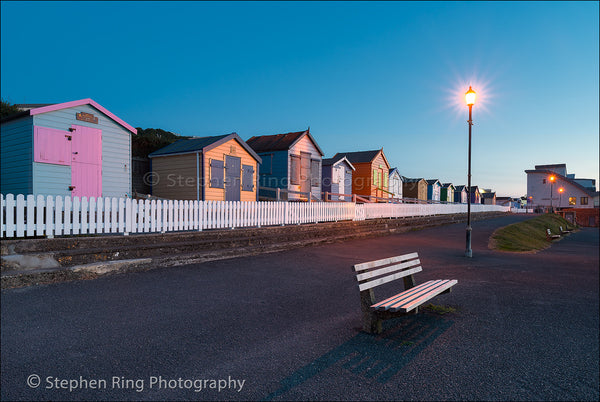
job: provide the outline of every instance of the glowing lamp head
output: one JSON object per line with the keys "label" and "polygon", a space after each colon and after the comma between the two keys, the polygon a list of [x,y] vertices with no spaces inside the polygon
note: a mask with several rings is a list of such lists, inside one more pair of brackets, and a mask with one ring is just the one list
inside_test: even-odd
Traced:
{"label": "glowing lamp head", "polygon": [[471,86],[470,86],[468,91],[465,94],[466,105],[470,106],[474,105],[476,99],[476,95],[475,91],[472,90]]}
{"label": "glowing lamp head", "polygon": [[560,187],[562,188],[559,188],[558,192],[559,190],[559,193],[563,193],[564,192],[564,188]]}
{"label": "glowing lamp head", "polygon": [[555,182],[556,178],[554,175],[551,175],[549,178],[550,182],[553,182],[551,183]]}

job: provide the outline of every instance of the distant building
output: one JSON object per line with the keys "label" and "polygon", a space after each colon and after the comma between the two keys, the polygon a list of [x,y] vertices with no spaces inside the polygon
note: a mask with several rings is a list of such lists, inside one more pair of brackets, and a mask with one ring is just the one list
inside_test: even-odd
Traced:
{"label": "distant building", "polygon": [[[527,200],[529,205],[546,208],[551,206],[555,208],[589,208],[598,207],[598,191],[596,191],[596,184],[594,179],[575,178],[575,174],[568,174],[566,164],[552,164],[548,165],[536,165],[534,170],[524,170],[527,175]],[[551,175],[555,178],[554,182],[551,181]]]}

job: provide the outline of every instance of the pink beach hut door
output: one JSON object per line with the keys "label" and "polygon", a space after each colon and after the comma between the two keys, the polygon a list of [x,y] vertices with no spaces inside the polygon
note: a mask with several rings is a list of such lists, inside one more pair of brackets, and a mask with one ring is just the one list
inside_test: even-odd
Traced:
{"label": "pink beach hut door", "polygon": [[71,166],[71,175],[72,195],[82,197],[100,197],[102,194],[102,133],[100,129],[93,128],[75,125],[72,125],[72,140],[71,149],[72,153]]}

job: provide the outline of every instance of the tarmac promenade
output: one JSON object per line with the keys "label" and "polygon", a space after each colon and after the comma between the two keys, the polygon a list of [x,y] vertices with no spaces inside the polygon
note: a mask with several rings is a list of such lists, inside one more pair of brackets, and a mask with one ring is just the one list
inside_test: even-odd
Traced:
{"label": "tarmac promenade", "polygon": [[[473,223],[473,259],[464,258],[465,225],[461,223],[376,238],[355,240],[246,257],[102,277],[98,279],[3,290],[1,298],[1,400],[11,400],[599,400],[599,230],[587,227],[560,240],[547,249],[534,254],[511,254],[487,249],[488,236],[497,228],[528,217],[511,215]],[[375,336],[362,333],[358,290],[351,265],[415,251],[421,256],[423,271],[416,274],[417,284],[431,279],[458,279],[452,293],[436,297],[432,302],[456,308],[456,312],[444,315],[428,312],[384,322],[384,333]],[[401,290],[401,280],[376,288],[376,295],[386,296]]]}

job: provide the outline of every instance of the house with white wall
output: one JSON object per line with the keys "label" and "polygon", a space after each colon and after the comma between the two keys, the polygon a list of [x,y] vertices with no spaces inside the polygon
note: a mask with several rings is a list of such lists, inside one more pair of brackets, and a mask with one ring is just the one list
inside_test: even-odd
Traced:
{"label": "house with white wall", "polygon": [[596,191],[594,179],[586,179],[576,178],[574,174],[567,174],[566,164],[552,164],[548,165],[536,165],[534,169],[529,170],[525,170],[527,177],[527,197],[528,205],[543,207],[564,208],[592,208],[598,205],[598,192]]}

